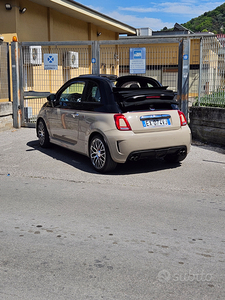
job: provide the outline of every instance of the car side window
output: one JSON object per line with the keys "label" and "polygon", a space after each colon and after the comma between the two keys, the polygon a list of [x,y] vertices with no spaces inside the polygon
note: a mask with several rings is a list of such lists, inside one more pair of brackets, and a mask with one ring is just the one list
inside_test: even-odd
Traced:
{"label": "car side window", "polygon": [[101,101],[100,89],[99,88],[97,84],[97,83],[90,81],[88,84],[86,93],[84,99],[85,102],[98,103],[102,102]]}
{"label": "car side window", "polygon": [[147,87],[154,87],[151,83],[147,83]]}
{"label": "car side window", "polygon": [[82,97],[85,85],[85,82],[79,81],[71,84],[62,92],[59,98],[59,102],[60,106],[67,107],[75,106],[74,105],[75,103],[79,103],[82,101]]}
{"label": "car side window", "polygon": [[98,86],[93,86],[92,91],[92,100],[94,100],[94,102],[101,102],[101,98],[100,91]]}

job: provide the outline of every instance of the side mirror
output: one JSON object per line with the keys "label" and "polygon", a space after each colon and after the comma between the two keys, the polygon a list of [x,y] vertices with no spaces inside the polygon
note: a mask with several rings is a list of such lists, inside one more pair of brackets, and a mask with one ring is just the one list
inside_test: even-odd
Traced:
{"label": "side mirror", "polygon": [[51,95],[47,96],[47,100],[50,102],[54,102],[56,99],[56,94],[49,94]]}

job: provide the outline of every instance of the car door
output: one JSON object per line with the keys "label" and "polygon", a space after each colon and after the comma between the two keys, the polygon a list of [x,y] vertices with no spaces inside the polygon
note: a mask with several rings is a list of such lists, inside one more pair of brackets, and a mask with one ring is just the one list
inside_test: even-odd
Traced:
{"label": "car door", "polygon": [[50,125],[51,128],[52,138],[61,142],[66,147],[76,150],[76,148],[78,137],[79,111],[82,110],[82,103],[83,93],[85,86],[85,82],[81,80],[77,80],[68,83],[64,86],[62,90],[57,94],[56,98],[56,102],[52,116],[52,125]]}
{"label": "car door", "polygon": [[82,110],[79,111],[79,117],[78,142],[77,149],[79,152],[83,152],[85,148],[87,151],[87,146],[89,138],[89,136],[93,128],[93,124],[99,119],[99,115],[102,114],[102,108],[103,106],[99,84],[92,80],[89,80],[86,84],[82,100]]}

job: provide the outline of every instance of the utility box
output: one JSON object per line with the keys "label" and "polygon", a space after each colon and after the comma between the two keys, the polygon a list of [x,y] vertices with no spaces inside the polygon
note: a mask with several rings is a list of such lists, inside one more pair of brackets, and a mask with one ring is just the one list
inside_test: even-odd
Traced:
{"label": "utility box", "polygon": [[79,66],[79,57],[78,52],[71,51],[67,51],[64,55],[64,67],[67,68],[78,68]]}
{"label": "utility box", "polygon": [[27,65],[42,65],[42,47],[40,46],[28,46],[30,47],[26,47],[24,53],[24,64]]}
{"label": "utility box", "polygon": [[137,31],[137,35],[140,36],[152,36],[152,30],[150,28],[146,27],[147,28],[139,28]]}

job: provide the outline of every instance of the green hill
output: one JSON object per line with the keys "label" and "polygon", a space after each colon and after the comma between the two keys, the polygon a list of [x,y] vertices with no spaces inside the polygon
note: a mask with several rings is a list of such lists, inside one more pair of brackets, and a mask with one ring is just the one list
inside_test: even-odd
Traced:
{"label": "green hill", "polygon": [[194,32],[212,32],[216,34],[225,33],[225,3],[213,10],[212,11],[206,12],[202,15],[196,18],[194,18],[187,22],[182,24],[181,25]]}

